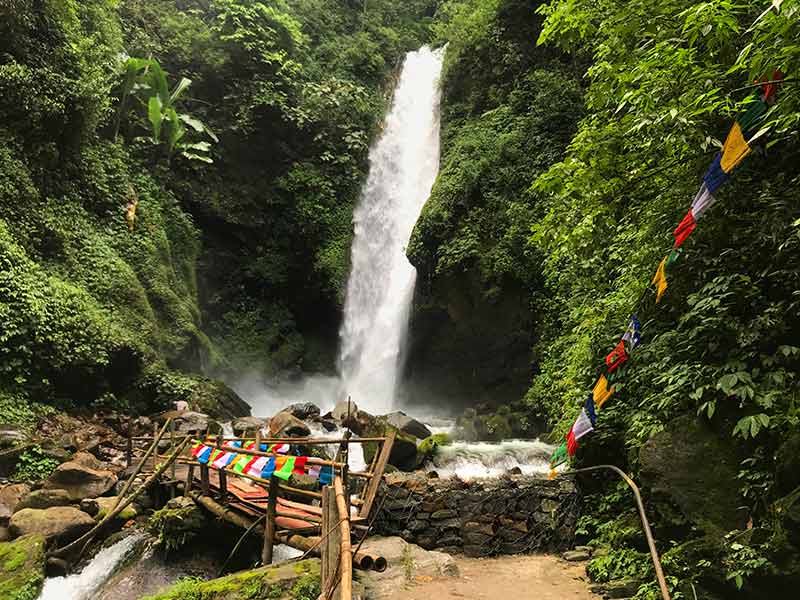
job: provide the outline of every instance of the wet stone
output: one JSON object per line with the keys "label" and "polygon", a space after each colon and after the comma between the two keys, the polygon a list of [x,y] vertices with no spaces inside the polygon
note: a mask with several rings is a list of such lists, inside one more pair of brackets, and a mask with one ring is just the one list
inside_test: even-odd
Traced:
{"label": "wet stone", "polygon": [[431,516],[431,520],[437,520],[450,519],[458,515],[457,511],[449,509],[443,510],[438,510],[434,512]]}
{"label": "wet stone", "polygon": [[445,536],[438,540],[438,546],[462,546],[462,538],[458,536]]}
{"label": "wet stone", "polygon": [[445,530],[452,529],[460,530],[461,526],[461,521],[457,518],[452,518],[433,522],[433,524],[441,530]]}

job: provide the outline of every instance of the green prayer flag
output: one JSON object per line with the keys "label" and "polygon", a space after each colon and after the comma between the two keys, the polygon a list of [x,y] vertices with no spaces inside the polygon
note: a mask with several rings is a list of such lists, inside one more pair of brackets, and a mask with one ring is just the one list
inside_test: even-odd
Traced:
{"label": "green prayer flag", "polygon": [[288,481],[293,471],[296,457],[292,456],[287,456],[286,460],[280,469],[274,472],[274,476],[282,479]]}
{"label": "green prayer flag", "polygon": [[551,457],[550,461],[550,465],[551,469],[554,469],[558,466],[568,461],[567,445],[567,441],[563,441],[554,451]]}

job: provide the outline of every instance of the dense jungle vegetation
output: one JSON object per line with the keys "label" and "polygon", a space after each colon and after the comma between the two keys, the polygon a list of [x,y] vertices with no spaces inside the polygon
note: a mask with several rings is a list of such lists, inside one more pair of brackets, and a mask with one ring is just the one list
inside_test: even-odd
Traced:
{"label": "dense jungle vegetation", "polygon": [[157,397],[215,396],[215,384],[183,373],[225,373],[233,368],[269,375],[285,370],[331,368],[335,351],[338,316],[348,266],[352,207],[365,174],[367,150],[384,112],[391,77],[404,53],[427,39],[432,2],[376,2],[312,0],[258,2],[251,0],[4,0],[0,4],[0,342],[0,403],[5,421],[30,419],[29,402],[150,407]]}
{"label": "dense jungle vegetation", "polygon": [[[582,440],[575,464],[619,464],[643,483],[674,599],[764,598],[800,585],[800,310],[800,85],[800,3],[733,2],[554,0],[0,0],[0,422],[28,425],[49,405],[154,410],[173,398],[193,398],[211,410],[227,392],[211,378],[248,370],[264,376],[332,368],[349,255],[352,212],[400,59],[422,43],[448,44],[443,82],[441,172],[407,249],[420,274],[408,376],[430,380],[433,393],[486,400],[486,432],[497,437],[526,431],[542,421],[559,441],[576,418],[599,369],[636,311],[643,326],[643,342],[632,355],[592,434]],[[613,479],[583,477],[585,501],[578,538],[602,548],[588,567],[595,580],[625,580],[639,599],[658,597],[629,491]],[[658,305],[650,282],[730,125],[777,69],[787,78],[761,123],[753,152],[733,174],[667,274],[669,286]]]}
{"label": "dense jungle vegetation", "polygon": [[[451,281],[469,281],[474,308],[496,304],[523,287],[526,302],[517,309],[532,322],[532,384],[527,393],[528,419],[545,418],[554,429],[554,441],[567,433],[610,350],[616,345],[635,311],[643,325],[643,343],[633,353],[612,397],[600,412],[596,431],[580,441],[576,464],[613,463],[635,473],[645,485],[674,598],[762,597],[796,587],[800,573],[800,502],[798,404],[800,257],[800,139],[800,90],[793,79],[800,59],[798,3],[785,1],[777,10],[756,2],[625,2],[475,0],[445,3],[441,10],[449,17],[436,31],[450,41],[444,87],[442,171],[412,239],[410,254],[428,287],[425,303],[447,305]],[[587,495],[579,536],[611,550],[590,564],[591,575],[601,581],[626,579],[639,598],[658,597],[630,494],[622,482],[583,478]],[[650,279],[673,242],[673,231],[687,210],[712,159],[734,121],[760,89],[753,82],[771,78],[777,69],[788,76],[775,102],[752,133],[760,132],[752,154],[734,173],[669,270],[667,294],[658,305]],[[537,30],[520,45],[520,31]]]}

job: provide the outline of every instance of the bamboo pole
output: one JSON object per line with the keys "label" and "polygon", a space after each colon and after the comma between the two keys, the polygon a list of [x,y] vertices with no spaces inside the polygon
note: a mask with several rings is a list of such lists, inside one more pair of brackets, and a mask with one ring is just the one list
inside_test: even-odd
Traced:
{"label": "bamboo pole", "polygon": [[341,477],[336,477],[333,484],[335,492],[336,503],[340,520],[341,540],[341,564],[340,568],[341,574],[341,586],[340,600],[352,600],[352,553],[349,517],[346,500]]}
{"label": "bamboo pole", "polygon": [[[287,443],[299,445],[327,445],[341,443],[349,444],[385,441],[386,437],[372,437],[346,438],[328,438],[274,437],[261,438],[262,443],[272,444],[277,443]],[[238,441],[247,442],[256,440],[252,437],[239,437],[225,436],[222,441]],[[207,436],[206,441],[213,441],[213,436]]]}
{"label": "bamboo pole", "polygon": [[189,464],[188,467],[187,478],[184,489],[184,496],[188,497],[192,489],[195,473],[195,464]]}
{"label": "bamboo pole", "polygon": [[[170,499],[175,498],[176,493],[175,474],[176,476],[175,462],[173,461],[170,467],[170,479],[172,483],[169,484],[169,489]],[[174,452],[176,440],[175,435],[175,421],[170,419],[170,450]]]}
{"label": "bamboo pole", "polygon": [[171,420],[167,420],[158,434],[154,437],[154,441],[143,456],[134,472],[128,479],[120,492],[117,496],[117,505],[120,501],[123,498],[130,488],[134,480],[141,471],[150,455],[155,451],[157,452],[157,446],[167,429]]}
{"label": "bamboo pole", "polygon": [[267,565],[272,563],[273,553],[273,546],[276,528],[276,509],[279,485],[278,478],[273,475],[270,479],[269,496],[266,514],[265,533],[264,542],[262,552],[262,564]]}
{"label": "bamboo pole", "polygon": [[63,557],[82,544],[84,549],[100,529],[119,514],[129,505],[162,474],[177,457],[187,444],[188,440],[185,440],[174,453],[167,458],[166,462],[162,463],[141,485],[141,486],[126,498],[117,503],[116,507],[111,511],[88,532],[76,540],[64,547],[54,551],[51,555]]}

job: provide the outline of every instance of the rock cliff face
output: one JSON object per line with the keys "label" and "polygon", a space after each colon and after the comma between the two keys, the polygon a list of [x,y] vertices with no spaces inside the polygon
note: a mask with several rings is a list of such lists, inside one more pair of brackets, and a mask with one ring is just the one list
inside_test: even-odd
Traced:
{"label": "rock cliff face", "polygon": [[535,45],[542,21],[536,14],[537,2],[529,0],[504,0],[481,28],[471,29],[468,36],[454,24],[444,68],[442,108],[442,152],[439,175],[413,233],[406,253],[419,272],[412,322],[407,376],[410,401],[473,404],[483,401],[498,405],[522,398],[534,372],[531,351],[536,323],[535,291],[540,288],[540,267],[536,249],[529,246],[530,226],[537,216],[537,206],[529,188],[535,177],[561,158],[583,110],[577,66],[559,53]]}

